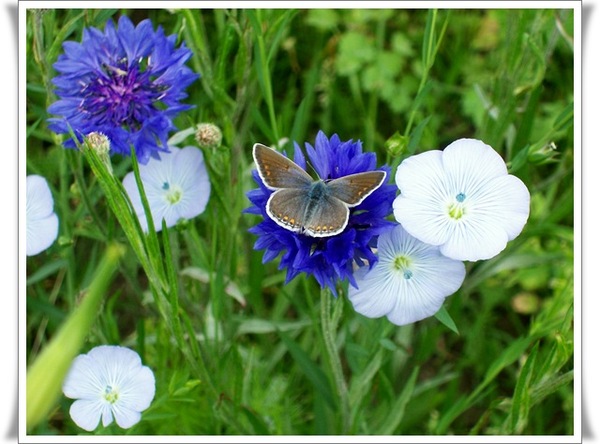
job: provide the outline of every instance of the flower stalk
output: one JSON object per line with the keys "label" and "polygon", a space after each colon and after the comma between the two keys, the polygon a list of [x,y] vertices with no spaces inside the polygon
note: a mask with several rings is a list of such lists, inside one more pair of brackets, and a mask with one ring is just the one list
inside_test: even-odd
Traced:
{"label": "flower stalk", "polygon": [[[85,144],[80,147],[98,180],[104,192],[110,207],[121,226],[149,280],[150,289],[159,312],[177,344],[178,348],[188,362],[199,379],[205,382],[214,400],[219,398],[220,394],[199,350],[191,345],[186,339],[177,300],[179,296],[176,278],[176,271],[173,265],[170,254],[171,247],[169,241],[168,231],[164,221],[162,227],[163,231],[162,236],[164,251],[168,252],[166,256],[162,254],[157,231],[151,226],[147,235],[143,231],[139,221],[133,210],[134,207],[122,183],[113,176],[97,153]],[[135,180],[139,188],[140,196],[149,224],[153,224],[147,197],[141,180],[139,164],[136,157],[135,149],[132,149],[131,156]],[[223,405],[221,409],[223,417],[233,424],[242,432],[238,422],[230,410],[228,405]]]}
{"label": "flower stalk", "polygon": [[337,349],[335,341],[336,329],[342,312],[343,302],[340,298],[336,299],[333,308],[333,312],[331,312],[332,296],[327,288],[321,289],[321,330],[329,363],[334,380],[335,387],[338,397],[340,413],[341,429],[341,434],[347,434],[350,426],[350,408],[347,384],[344,378],[341,362]]}
{"label": "flower stalk", "polygon": [[60,393],[62,381],[67,373],[72,361],[79,351],[95,319],[117,266],[119,260],[125,253],[124,247],[118,243],[109,245],[92,281],[80,304],[69,317],[55,337],[41,353],[29,368],[26,379],[26,427],[29,431],[42,420],[50,411],[54,405]]}

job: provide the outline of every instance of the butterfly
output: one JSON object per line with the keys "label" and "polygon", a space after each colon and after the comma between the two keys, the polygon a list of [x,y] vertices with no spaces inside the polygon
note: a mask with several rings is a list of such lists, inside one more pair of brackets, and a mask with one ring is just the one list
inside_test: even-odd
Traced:
{"label": "butterfly", "polygon": [[266,203],[266,212],[271,219],[285,229],[317,238],[333,236],[342,232],[347,226],[351,208],[357,206],[382,185],[387,175],[384,171],[361,172],[330,180],[314,179],[302,168],[282,154],[257,142],[253,147],[253,156],[259,176],[267,188],[274,190]]}

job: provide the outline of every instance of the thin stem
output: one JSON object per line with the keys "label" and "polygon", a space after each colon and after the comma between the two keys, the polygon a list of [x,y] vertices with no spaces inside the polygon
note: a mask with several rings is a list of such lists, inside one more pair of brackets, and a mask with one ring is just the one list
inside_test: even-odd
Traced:
{"label": "thin stem", "polygon": [[339,401],[339,405],[341,416],[341,429],[342,434],[347,434],[350,427],[350,415],[348,389],[344,377],[340,360],[335,342],[335,331],[339,317],[334,313],[330,315],[332,296],[327,289],[321,289],[321,325],[327,356],[331,369]]}

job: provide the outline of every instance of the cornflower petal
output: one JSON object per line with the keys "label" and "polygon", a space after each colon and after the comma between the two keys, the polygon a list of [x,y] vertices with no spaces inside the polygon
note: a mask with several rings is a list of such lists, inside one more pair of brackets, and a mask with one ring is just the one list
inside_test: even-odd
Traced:
{"label": "cornflower petal", "polygon": [[504,249],[508,242],[520,234],[528,218],[530,197],[526,185],[518,178],[508,173],[502,157],[491,147],[476,139],[461,139],[452,143],[443,151],[433,150],[407,158],[399,166],[396,173],[396,182],[401,192],[393,204],[395,217],[411,235],[426,243],[440,246],[442,254],[454,259],[473,261],[494,257]]}
{"label": "cornflower petal", "polygon": [[397,325],[404,325],[422,320],[435,314],[441,307],[446,297],[456,292],[464,280],[466,271],[463,263],[443,256],[437,247],[423,243],[407,233],[400,224],[379,236],[377,250],[380,259],[369,271],[368,267],[360,267],[355,273],[357,288],[350,287],[348,297],[357,312],[369,318],[387,317],[389,321]]}
{"label": "cornflower petal", "polygon": [[[263,263],[269,262],[281,255],[279,269],[286,269],[286,283],[301,273],[314,276],[321,287],[330,289],[337,296],[336,284],[341,280],[347,280],[351,285],[355,285],[352,269],[354,263],[361,263],[365,260],[372,264],[378,259],[373,254],[370,246],[376,239],[380,232],[394,223],[385,220],[392,210],[392,203],[396,195],[396,187],[392,184],[383,184],[359,205],[350,209],[350,215],[348,224],[344,231],[333,237],[315,238],[287,230],[271,220],[266,211],[266,204],[273,191],[265,186],[255,169],[251,174],[259,188],[250,191],[246,194],[252,205],[243,212],[262,215],[263,220],[248,231],[258,236],[254,246],[256,250],[264,250]],[[308,164],[315,170],[321,179],[326,180],[342,177],[350,174],[376,170],[384,171],[389,179],[390,169],[386,166],[376,169],[376,157],[374,153],[362,153],[362,142],[350,140],[342,142],[336,133],[329,138],[319,130],[314,147],[305,143],[306,158],[298,144],[294,144],[295,149],[293,157],[296,164],[306,170]]]}
{"label": "cornflower petal", "polygon": [[[177,49],[174,35],[166,37],[160,25],[154,33],[150,20],[143,20],[135,27],[128,17],[123,15],[119,19],[117,28],[112,20],[108,21],[103,32],[94,28],[84,28],[81,43],[67,41],[63,45],[64,51],[53,66],[59,74],[52,79],[59,99],[48,107],[48,113],[56,116],[48,119],[50,129],[59,134],[68,134],[71,128],[80,141],[89,133],[98,132],[105,134],[111,141],[111,154],[130,155],[130,146],[134,146],[140,163],[145,164],[152,158],[159,159],[162,152],[166,151],[169,132],[176,129],[172,120],[178,113],[192,107],[179,102],[187,97],[185,89],[200,76],[183,64],[193,53],[183,44]],[[73,148],[77,145],[69,139],[64,142],[64,147]]]}

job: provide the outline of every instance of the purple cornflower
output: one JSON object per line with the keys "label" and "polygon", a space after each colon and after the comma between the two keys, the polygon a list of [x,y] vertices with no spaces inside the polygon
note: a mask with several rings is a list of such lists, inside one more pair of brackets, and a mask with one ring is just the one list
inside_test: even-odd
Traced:
{"label": "purple cornflower", "polygon": [[[336,133],[329,139],[321,130],[317,135],[314,149],[309,143],[305,144],[308,160],[311,166],[324,181],[335,179],[352,174],[376,170],[385,171],[387,176],[383,184],[364,200],[360,205],[350,208],[350,214],[347,226],[340,234],[328,237],[313,237],[300,233],[291,231],[275,223],[267,214],[266,204],[273,191],[265,186],[256,170],[253,171],[253,178],[260,188],[249,191],[247,196],[253,205],[244,212],[263,216],[263,220],[248,231],[258,236],[253,249],[260,250],[264,249],[263,263],[273,260],[282,253],[279,269],[287,268],[286,283],[302,272],[314,276],[322,288],[328,287],[335,296],[337,280],[347,280],[354,286],[357,286],[352,273],[353,261],[362,266],[366,260],[371,267],[378,259],[371,249],[378,235],[386,228],[395,223],[386,220],[387,216],[392,213],[392,203],[396,195],[396,190],[393,184],[387,185],[390,173],[390,167],[376,168],[376,153],[363,153],[361,141],[355,142],[351,140],[342,142]],[[299,146],[295,142],[294,162],[306,171],[307,161]]]}
{"label": "purple cornflower", "polygon": [[[60,74],[52,79],[59,99],[48,107],[48,113],[61,116],[48,119],[50,129],[58,134],[69,133],[70,127],[81,142],[88,133],[97,132],[105,134],[111,142],[111,154],[131,155],[130,146],[134,145],[139,163],[146,164],[151,157],[160,159],[159,151],[168,152],[167,142],[169,131],[176,129],[172,120],[178,113],[193,107],[179,102],[187,97],[185,89],[200,76],[184,65],[193,53],[183,43],[179,48],[175,47],[176,35],[165,36],[161,26],[154,32],[150,19],[143,20],[135,27],[127,16],[121,16],[116,29],[112,19],[107,22],[104,32],[94,28],[84,29],[81,43],[69,41],[63,43],[64,52],[53,66]],[[69,138],[63,146],[74,149],[76,143]]]}

